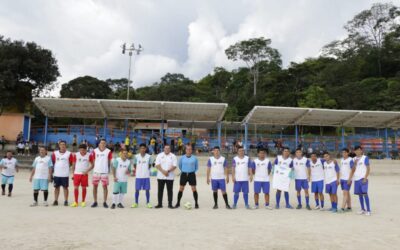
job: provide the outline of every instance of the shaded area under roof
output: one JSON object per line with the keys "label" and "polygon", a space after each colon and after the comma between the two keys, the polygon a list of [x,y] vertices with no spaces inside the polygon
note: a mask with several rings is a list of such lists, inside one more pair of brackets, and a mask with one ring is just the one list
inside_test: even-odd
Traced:
{"label": "shaded area under roof", "polygon": [[400,128],[400,112],[386,111],[374,111],[352,110],[338,110],[328,109],[306,108],[281,107],[267,106],[255,106],[244,119],[241,123],[256,124],[261,124],[281,126],[282,125],[291,126],[295,125],[318,126],[349,127],[360,127],[383,128]]}

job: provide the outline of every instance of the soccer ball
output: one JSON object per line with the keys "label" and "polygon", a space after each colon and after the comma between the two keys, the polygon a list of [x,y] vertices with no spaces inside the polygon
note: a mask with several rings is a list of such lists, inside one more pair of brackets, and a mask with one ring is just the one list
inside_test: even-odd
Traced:
{"label": "soccer ball", "polygon": [[192,204],[189,202],[187,202],[184,204],[184,208],[188,210],[192,209]]}

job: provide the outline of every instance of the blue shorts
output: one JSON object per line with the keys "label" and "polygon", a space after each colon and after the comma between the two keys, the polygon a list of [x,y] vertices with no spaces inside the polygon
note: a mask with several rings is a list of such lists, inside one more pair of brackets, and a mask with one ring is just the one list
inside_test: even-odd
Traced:
{"label": "blue shorts", "polygon": [[358,194],[356,195],[363,194],[367,194],[368,192],[368,179],[365,184],[364,182],[363,184],[362,179],[359,180],[354,182],[354,194]]}
{"label": "blue shorts", "polygon": [[150,190],[150,178],[136,178],[135,187],[136,190]]}
{"label": "blue shorts", "polygon": [[249,191],[249,182],[247,181],[236,181],[234,184],[233,188],[233,192],[236,193],[242,192],[244,193],[248,193]]}
{"label": "blue shorts", "polygon": [[43,190],[47,191],[48,189],[48,179],[33,179],[33,190]]}
{"label": "blue shorts", "polygon": [[334,182],[332,182],[328,184],[326,184],[325,189],[326,189],[326,193],[331,194],[337,194],[338,185],[337,184],[335,180]]}
{"label": "blue shorts", "polygon": [[305,179],[295,179],[295,187],[296,191],[301,191],[301,189],[307,190],[309,189],[309,185],[307,180]]}
{"label": "blue shorts", "polygon": [[258,194],[261,193],[261,189],[262,190],[264,194],[269,194],[270,190],[270,183],[267,181],[255,181],[254,184],[254,193]]}
{"label": "blue shorts", "polygon": [[57,188],[61,186],[65,188],[68,188],[69,186],[69,177],[60,177],[54,176],[54,187]]}
{"label": "blue shorts", "polygon": [[14,176],[8,176],[2,175],[2,183],[1,183],[2,185],[7,184],[13,184],[14,180]]}
{"label": "blue shorts", "polygon": [[351,187],[351,183],[349,186],[348,181],[349,180],[342,180],[341,178],[340,182],[341,188],[343,191],[349,191]]}
{"label": "blue shorts", "polygon": [[226,192],[226,184],[224,179],[215,179],[217,180],[211,179],[211,186],[213,191],[217,191],[219,189],[224,192]]}
{"label": "blue shorts", "polygon": [[313,181],[311,185],[311,192],[314,193],[323,193],[324,183],[324,181],[322,180],[318,181]]}

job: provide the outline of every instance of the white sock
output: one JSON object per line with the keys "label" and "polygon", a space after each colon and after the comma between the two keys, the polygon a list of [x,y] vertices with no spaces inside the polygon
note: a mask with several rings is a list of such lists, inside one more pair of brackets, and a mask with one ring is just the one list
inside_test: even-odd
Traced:
{"label": "white sock", "polygon": [[113,204],[117,204],[118,202],[118,200],[119,194],[113,194],[113,198],[112,201],[113,199]]}
{"label": "white sock", "polygon": [[124,194],[120,193],[119,198],[119,203],[123,204]]}

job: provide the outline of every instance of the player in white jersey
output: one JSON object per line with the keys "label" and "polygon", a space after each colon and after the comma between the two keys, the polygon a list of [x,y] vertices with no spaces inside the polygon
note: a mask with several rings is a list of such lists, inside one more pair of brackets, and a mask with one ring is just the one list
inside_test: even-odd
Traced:
{"label": "player in white jersey", "polygon": [[67,150],[65,141],[59,141],[59,150],[53,152],[52,156],[52,160],[54,167],[54,176],[53,178],[55,190],[54,191],[54,199],[53,206],[58,206],[58,199],[60,191],[60,187],[63,187],[64,199],[64,206],[68,206],[68,201],[69,189],[68,191],[69,183],[70,167],[73,163],[73,157],[72,153]]}
{"label": "player in white jersey", "polygon": [[301,199],[301,191],[303,188],[305,195],[306,205],[306,209],[311,210],[311,208],[309,204],[309,186],[311,170],[310,167],[310,160],[303,156],[303,152],[299,147],[295,152],[295,159],[294,157],[293,162],[295,177],[295,188],[297,192],[297,195],[298,205],[295,209],[300,209],[302,208]]}
{"label": "player in white jersey", "polygon": [[154,163],[153,159],[150,155],[146,153],[147,149],[146,144],[142,143],[139,147],[139,153],[134,156],[134,167],[136,175],[135,188],[135,203],[132,204],[132,208],[137,208],[139,201],[139,194],[140,190],[145,190],[146,194],[146,204],[147,208],[152,208],[152,205],[150,203],[150,170]]}
{"label": "player in white jersey", "polygon": [[289,202],[289,192],[288,194],[290,183],[291,177],[293,173],[293,161],[290,157],[290,152],[288,147],[283,147],[282,155],[278,155],[274,162],[273,181],[273,186],[276,190],[276,209],[280,208],[281,191],[284,191],[284,195],[286,204],[286,208],[293,209]]}
{"label": "player in white jersey", "polygon": [[29,180],[31,182],[33,182],[33,191],[34,203],[30,206],[38,206],[38,199],[39,191],[42,190],[44,195],[44,201],[43,205],[48,206],[47,200],[48,196],[48,183],[52,180],[53,164],[51,158],[47,155],[47,151],[45,147],[41,146],[39,148],[39,156],[35,158],[35,159],[32,165],[32,171]]}
{"label": "player in white jersey", "polygon": [[349,156],[349,149],[345,148],[342,151],[342,158],[340,161],[340,183],[343,193],[343,199],[342,206],[341,210],[338,211],[342,212],[351,211],[351,199],[349,191],[350,191],[351,185],[351,181],[349,185],[348,183],[351,171],[354,166],[354,162],[352,158],[350,157]]}
{"label": "player in white jersey", "polygon": [[340,184],[340,170],[337,161],[332,159],[329,153],[330,152],[324,152],[324,158],[325,162],[323,164],[324,168],[325,182],[325,187],[326,193],[328,193],[330,197],[330,199],[332,206],[330,210],[328,210],[336,214],[337,210],[337,200],[338,202],[337,193],[337,189]]}
{"label": "player in white jersey", "polygon": [[[217,145],[212,149],[213,156],[208,159],[207,166],[207,182],[208,186],[211,182],[211,187],[213,192],[214,204],[213,210],[218,208],[218,189],[221,190],[222,195],[227,209],[231,209],[230,204],[229,206],[226,190],[226,186],[229,182],[229,174],[227,161],[224,157],[220,155],[220,149]],[[211,175],[211,180],[210,178]]]}
{"label": "player in white jersey", "polygon": [[272,165],[270,161],[267,157],[268,151],[264,148],[258,148],[258,156],[251,164],[252,169],[254,176],[254,193],[255,209],[259,209],[259,195],[263,190],[265,202],[264,205],[266,209],[273,209],[269,204],[270,183],[270,179],[269,175],[270,175],[272,169]]}
{"label": "player in white jersey", "polygon": [[7,151],[6,153],[6,157],[1,160],[0,161],[0,166],[2,178],[1,189],[2,187],[2,193],[3,197],[6,193],[5,190],[6,188],[7,183],[8,185],[8,197],[11,197],[13,188],[14,178],[15,173],[19,171],[18,164],[17,160],[13,157],[13,155],[12,151]]}
{"label": "player in white jersey", "polygon": [[112,155],[112,151],[106,147],[106,140],[101,138],[98,147],[92,152],[90,156],[90,160],[93,164],[89,170],[89,172],[93,169],[92,181],[93,187],[93,193],[94,201],[91,207],[93,208],[98,206],[97,198],[98,188],[99,183],[101,182],[103,189],[103,207],[108,208],[107,202],[108,190],[109,179],[108,177],[113,156]]}
{"label": "player in white jersey", "polygon": [[323,193],[324,185],[324,170],[323,166],[324,160],[317,157],[317,152],[312,152],[310,158],[311,180],[311,192],[314,193],[316,206],[315,210],[323,209],[324,207],[324,197]]}
{"label": "player in white jersey", "polygon": [[116,205],[120,208],[124,208],[123,204],[123,200],[124,196],[127,192],[127,185],[128,177],[132,170],[131,165],[131,161],[127,158],[128,154],[128,152],[126,148],[122,148],[124,149],[121,149],[121,157],[116,158],[113,162],[113,166],[112,171],[114,179],[113,194],[113,202],[111,208],[111,209],[115,209]]}
{"label": "player in white jersey", "polygon": [[73,172],[74,194],[75,201],[70,207],[78,207],[79,189],[80,185],[82,188],[82,198],[81,207],[86,207],[86,201],[85,203],[86,197],[88,184],[89,180],[88,174],[91,166],[90,155],[87,151],[87,144],[82,144],[78,146],[80,151],[73,155],[73,164],[72,168]]}
{"label": "player in white jersey", "polygon": [[[358,195],[360,200],[361,210],[358,214],[362,215],[363,214],[370,216],[371,214],[370,206],[370,202],[368,194],[368,177],[370,173],[370,167],[369,158],[363,154],[363,150],[361,146],[357,146],[355,149],[356,156],[354,159],[354,166],[352,169],[348,182],[350,184],[353,178],[354,180],[354,194]],[[366,207],[365,209],[364,203],[364,199]]]}
{"label": "player in white jersey", "polygon": [[251,183],[253,176],[251,166],[251,161],[249,157],[245,155],[245,152],[243,146],[237,146],[238,154],[233,160],[232,163],[232,177],[234,185],[233,191],[234,193],[234,200],[233,209],[236,209],[239,197],[239,193],[242,191],[246,209],[250,209],[248,202],[249,184],[249,180]]}

